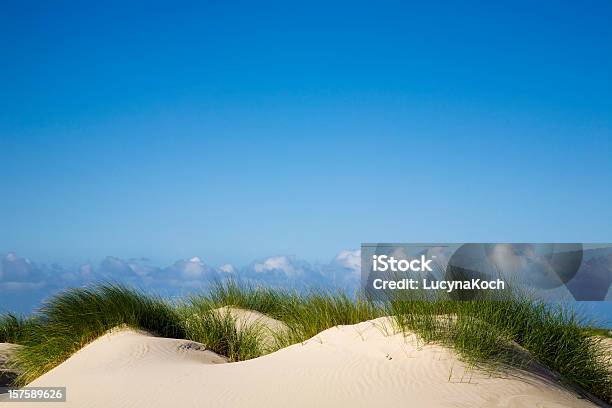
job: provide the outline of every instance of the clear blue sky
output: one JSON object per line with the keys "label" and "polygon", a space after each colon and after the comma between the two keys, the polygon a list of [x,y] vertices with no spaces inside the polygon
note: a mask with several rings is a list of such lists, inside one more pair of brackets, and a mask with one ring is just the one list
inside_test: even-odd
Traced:
{"label": "clear blue sky", "polygon": [[612,242],[612,2],[603,0],[580,2],[490,2],[410,4],[406,2],[310,2],[155,4],[98,3],[86,6],[77,2],[3,3],[0,13],[0,252],[13,251],[43,262],[96,260],[106,256],[148,256],[162,263],[199,254],[209,263],[242,262],[274,254],[294,254],[307,259],[329,260],[342,248],[357,248],[360,242],[567,241]]}

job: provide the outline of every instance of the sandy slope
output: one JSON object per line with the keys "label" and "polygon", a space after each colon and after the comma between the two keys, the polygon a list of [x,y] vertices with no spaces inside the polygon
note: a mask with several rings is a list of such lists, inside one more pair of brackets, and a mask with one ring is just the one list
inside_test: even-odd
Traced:
{"label": "sandy slope", "polygon": [[[352,326],[342,326],[326,330],[307,342],[289,347],[263,357],[239,363],[223,363],[225,359],[188,341],[153,337],[141,332],[125,330],[105,335],[87,346],[62,364],[33,382],[30,386],[67,386],[68,403],[64,404],[28,404],[34,407],[199,407],[383,407],[472,407],[476,406],[507,407],[584,407],[593,405],[541,378],[490,378],[487,373],[467,371],[451,352],[439,346],[418,346],[415,338],[391,333],[389,320],[382,318]],[[24,404],[4,404],[15,408]]]}

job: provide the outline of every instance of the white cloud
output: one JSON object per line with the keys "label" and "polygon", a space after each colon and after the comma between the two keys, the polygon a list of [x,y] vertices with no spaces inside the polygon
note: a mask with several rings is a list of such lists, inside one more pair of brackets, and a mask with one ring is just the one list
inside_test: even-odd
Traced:
{"label": "white cloud", "polygon": [[40,271],[26,258],[17,256],[14,252],[9,252],[3,259],[1,265],[1,273],[0,277],[4,280],[9,281],[21,281],[32,280],[36,276],[40,275]]}
{"label": "white cloud", "polygon": [[356,287],[361,276],[361,250],[341,250],[336,256],[328,265],[323,265],[322,270],[326,280],[327,281],[322,283],[337,287],[341,287],[345,288],[352,287]]}
{"label": "white cloud", "polygon": [[213,268],[209,266],[198,256],[179,260],[166,267],[155,266],[146,258],[125,259],[109,256],[105,258],[98,264],[85,263],[64,267],[57,265],[36,264],[13,253],[1,258],[0,289],[6,292],[42,289],[48,295],[69,286],[79,286],[101,281],[110,280],[129,285],[149,287],[153,290],[173,291],[182,288],[204,288],[216,279],[231,276],[237,279],[278,287],[297,288],[295,289],[334,286],[349,290],[354,287],[359,280],[360,260],[360,250],[344,250],[328,263],[310,263],[292,256],[280,255],[269,257],[239,268],[229,263]]}
{"label": "white cloud", "polygon": [[353,270],[360,271],[361,265],[361,250],[343,250],[335,257],[333,262],[342,267]]}
{"label": "white cloud", "polygon": [[87,263],[87,264],[80,265],[78,268],[78,274],[81,278],[86,279],[91,279],[94,277],[94,273],[93,268],[91,264]]}
{"label": "white cloud", "polygon": [[141,277],[151,276],[159,271],[158,267],[151,265],[149,259],[145,258],[141,258],[137,259],[130,259],[128,262],[128,266],[132,272]]}
{"label": "white cloud", "polygon": [[128,276],[134,272],[132,270],[126,261],[117,257],[112,256],[108,256],[100,263],[100,272],[103,274],[121,276]]}
{"label": "white cloud", "polygon": [[17,260],[18,259],[17,255],[13,252],[6,253],[5,260],[9,262],[13,262]]}
{"label": "white cloud", "polygon": [[220,271],[224,273],[234,273],[235,271],[235,267],[231,264],[228,263],[223,265],[218,268],[219,270]]}
{"label": "white cloud", "polygon": [[286,256],[274,256],[266,259],[262,262],[254,264],[254,271],[258,273],[281,271],[288,276],[295,276],[298,272],[294,266],[291,259]]}
{"label": "white cloud", "polygon": [[195,280],[203,278],[207,272],[208,268],[201,259],[200,257],[195,256],[187,260],[180,260],[174,263],[169,269],[171,272],[178,273],[181,278],[188,280]]}

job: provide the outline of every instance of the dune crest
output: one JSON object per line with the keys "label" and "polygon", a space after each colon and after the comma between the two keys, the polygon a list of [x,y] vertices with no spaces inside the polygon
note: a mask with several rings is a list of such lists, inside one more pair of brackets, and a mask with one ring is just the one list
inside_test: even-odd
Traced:
{"label": "dune crest", "polygon": [[[449,349],[432,345],[421,345],[415,337],[395,333],[389,318],[381,318],[355,325],[331,328],[304,342],[252,360],[235,363],[225,363],[225,358],[205,349],[203,345],[189,341],[153,337],[143,332],[126,329],[110,333],[89,344],[66,361],[33,382],[30,386],[67,386],[67,404],[50,404],[36,403],[36,407],[107,407],[111,406],[184,407],[336,407],[340,406],[363,407],[381,406],[390,407],[410,406],[439,407],[475,406],[482,407],[587,407],[593,404],[542,378],[494,377],[483,371],[469,370]],[[12,402],[11,407],[23,406]]]}

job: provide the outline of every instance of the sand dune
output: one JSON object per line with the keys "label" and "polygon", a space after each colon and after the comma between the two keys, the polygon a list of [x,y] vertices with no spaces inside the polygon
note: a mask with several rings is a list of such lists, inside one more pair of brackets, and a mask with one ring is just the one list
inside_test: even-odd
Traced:
{"label": "sand dune", "polygon": [[10,407],[28,406],[43,407],[170,407],[375,407],[589,407],[591,403],[543,378],[493,377],[484,372],[467,370],[451,351],[438,346],[419,346],[415,337],[393,334],[389,319],[382,318],[355,325],[332,328],[301,344],[297,344],[256,359],[235,363],[225,363],[226,359],[204,349],[202,345],[188,341],[153,337],[145,333],[126,329],[107,334],[88,345],[62,364],[33,382],[30,386],[66,386],[68,401],[64,404],[24,404],[10,403]]}

